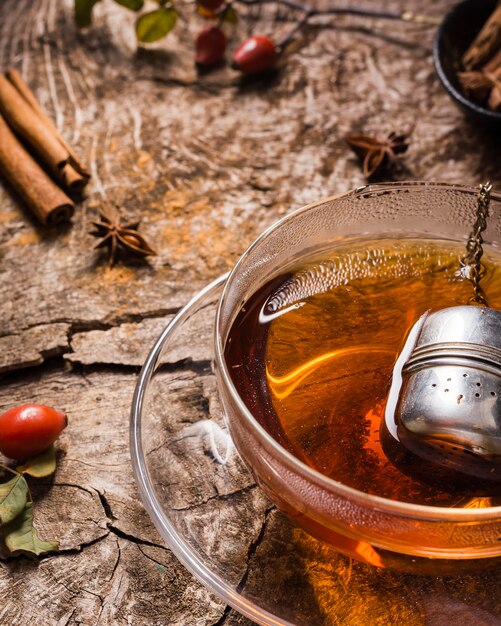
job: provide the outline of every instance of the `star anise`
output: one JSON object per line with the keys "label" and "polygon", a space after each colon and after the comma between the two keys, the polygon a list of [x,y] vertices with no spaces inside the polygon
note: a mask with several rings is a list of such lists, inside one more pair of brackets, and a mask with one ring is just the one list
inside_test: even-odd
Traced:
{"label": "star anise", "polygon": [[127,224],[121,224],[119,213],[111,209],[107,209],[99,214],[99,221],[93,222],[94,230],[89,233],[100,239],[95,248],[108,248],[110,266],[114,265],[119,253],[130,254],[141,257],[156,255],[156,253],[145,240],[144,237],[137,232],[139,221]]}
{"label": "star anise", "polygon": [[409,146],[409,135],[392,132],[384,139],[380,139],[369,135],[361,134],[353,134],[346,137],[347,143],[362,161],[364,175],[368,180],[375,175],[394,167],[397,155],[405,153]]}

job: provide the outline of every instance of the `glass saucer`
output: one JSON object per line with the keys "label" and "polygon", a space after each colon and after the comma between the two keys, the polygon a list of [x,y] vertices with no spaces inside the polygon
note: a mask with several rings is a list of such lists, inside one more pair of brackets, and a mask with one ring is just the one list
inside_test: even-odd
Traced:
{"label": "glass saucer", "polygon": [[204,289],[173,319],[156,342],[140,374],[132,406],[130,432],[132,461],[143,504],[166,543],[188,570],[210,590],[239,612],[260,625],[316,626],[396,624],[438,626],[452,623],[501,625],[501,571],[451,577],[414,576],[371,567],[342,556],[330,546],[314,539],[293,525],[264,495],[239,457],[226,430],[217,395],[212,363],[215,310],[226,276],[222,276]]}

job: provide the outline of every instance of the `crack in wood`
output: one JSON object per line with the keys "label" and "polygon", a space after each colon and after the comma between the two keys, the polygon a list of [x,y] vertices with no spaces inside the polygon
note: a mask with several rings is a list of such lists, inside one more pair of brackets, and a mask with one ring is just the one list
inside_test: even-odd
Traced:
{"label": "crack in wood", "polygon": [[[108,537],[110,532],[134,543],[138,543],[139,539],[135,541],[131,538],[127,537],[125,533],[122,535],[112,526],[112,522],[117,519],[114,515],[108,500],[105,495],[95,488],[82,486],[78,484],[65,482],[53,483],[46,483],[40,482],[40,486],[47,485],[54,487],[68,487],[77,489],[83,491],[88,494],[93,498],[97,496],[107,520],[105,527],[101,526],[98,521],[93,520],[91,521],[104,531],[102,535],[86,542],[81,543],[76,548],[61,549],[56,553],[51,553],[40,557],[41,560],[47,560],[53,558],[57,558],[58,555],[68,555],[81,553],[84,549],[97,543]],[[8,557],[0,559],[4,563],[16,560],[19,557]],[[153,543],[144,542],[144,545],[156,545]]]}
{"label": "crack in wood", "polygon": [[46,482],[40,481],[38,484],[42,486],[59,487],[68,487],[83,491],[87,493],[93,497],[97,494],[99,497],[99,492],[92,488],[88,488],[82,485],[74,483],[64,482]]}
{"label": "crack in wood", "polygon": [[6,386],[15,382],[20,381],[33,375],[38,375],[43,365],[43,369],[59,369],[63,371],[66,367],[62,355],[58,355],[47,359],[39,363],[20,368],[5,370],[0,373],[0,385],[4,385]]}
{"label": "crack in wood", "polygon": [[76,611],[76,608],[72,609],[67,619],[64,623],[60,622],[59,621],[58,626],[68,626],[73,618],[74,615]]}
{"label": "crack in wood", "polygon": [[[155,373],[187,372],[192,372],[199,375],[206,375],[212,373],[212,361],[207,360],[193,361],[190,359],[184,359],[171,363],[162,363],[156,368]],[[87,374],[103,372],[124,373],[122,374],[138,373],[141,369],[143,365],[134,365],[111,363],[103,363],[97,362],[83,365],[78,363],[72,362],[71,366],[74,371],[82,375]]]}
{"label": "crack in wood", "polygon": [[115,562],[111,573],[107,580],[107,582],[111,582],[116,572],[120,562],[121,558],[121,551],[120,542],[118,537],[116,537],[116,543],[118,552],[116,561]]}
{"label": "crack in wood", "polygon": [[159,544],[145,539],[141,539],[131,534],[125,532],[115,526],[111,522],[106,525],[110,532],[119,537],[137,545],[141,545],[155,547],[164,550],[169,549],[164,545]]}
{"label": "crack in wood", "polygon": [[[79,357],[74,357],[75,349],[73,342],[75,336],[84,336],[95,331],[103,332],[116,330],[127,324],[136,324],[140,327],[141,322],[148,320],[153,320],[163,321],[163,317],[157,314],[161,312],[166,316],[172,316],[178,309],[157,310],[151,317],[146,313],[140,316],[132,315],[125,315],[115,319],[115,323],[107,323],[100,321],[87,322],[75,321],[71,323],[63,322],[69,326],[64,331],[64,338],[52,340],[54,344],[47,347],[38,344],[40,340],[47,342],[53,328],[64,323],[60,321],[39,325],[35,324],[19,333],[8,334],[0,338],[0,346],[3,339],[7,344],[3,352],[7,355],[5,364],[0,363],[0,375],[9,375],[22,369],[24,374],[29,375],[30,370],[36,370],[42,365],[47,366],[50,362],[64,367],[66,362],[70,361],[77,371],[79,366],[90,367],[110,367],[117,371],[136,371],[142,366],[145,356],[140,358],[135,354],[134,359],[138,362],[120,362],[120,355],[114,358],[119,362],[100,360],[107,358],[104,353],[96,352],[95,361],[90,360],[88,356],[80,362]],[[162,370],[169,371],[191,369],[201,373],[210,367],[210,361],[203,359],[192,359],[188,356],[161,365]],[[31,344],[29,335],[31,331],[40,331]],[[134,347],[142,336],[140,334],[138,340],[129,339]],[[29,354],[20,360],[18,354]],[[120,337],[114,339],[115,344],[119,345]],[[13,356],[9,356],[9,345],[12,345],[11,352]],[[128,329],[124,335],[127,338]],[[93,338],[94,343],[99,340]],[[13,348],[18,344],[17,349]]]}
{"label": "crack in wood", "polygon": [[102,607],[104,602],[103,597],[99,594],[91,591],[82,587],[80,588],[82,592],[87,593],[93,596],[98,598]]}
{"label": "crack in wood", "polygon": [[122,549],[120,546],[120,542],[117,537],[116,541],[118,550],[117,560],[116,560],[114,566],[113,564],[113,569],[108,579],[108,583],[109,582],[114,579],[112,578],[115,576],[115,572],[117,571],[120,560],[122,557]]}
{"label": "crack in wood", "polygon": [[39,326],[17,333],[0,337],[0,373],[23,369],[27,369],[38,366],[50,359],[60,356],[69,349],[68,324],[58,323]]}
{"label": "crack in wood", "polygon": [[72,590],[64,581],[64,580],[59,579],[52,574],[51,575],[52,579],[54,580],[56,584],[60,585],[66,589],[70,595],[71,599],[77,598],[79,594],[79,590]]}
{"label": "crack in wood", "polygon": [[[56,553],[51,553],[38,557],[39,562],[47,561],[70,555],[80,554],[87,548],[100,542],[109,537],[110,533],[121,539],[128,541],[136,545],[154,547],[165,551],[169,550],[166,546],[134,536],[123,531],[111,524],[118,519],[111,513],[111,518],[107,516],[110,521],[107,522],[105,532],[100,536],[86,542],[83,542],[74,548],[61,549]],[[24,555],[14,556],[0,557],[0,565],[4,566],[9,563],[16,562],[21,558],[31,560],[28,556]],[[112,511],[107,502],[106,507],[103,504],[103,509],[106,514],[106,509]],[[98,495],[101,502],[103,503],[100,492],[96,490],[93,492]],[[73,487],[76,485],[68,484],[60,484],[55,486],[69,486]],[[118,558],[113,569],[116,570],[118,566]],[[87,489],[81,488],[88,493],[93,493]]]}
{"label": "crack in wood", "polygon": [[108,325],[108,328],[113,328],[126,323],[139,323],[147,319],[162,318],[170,315],[174,315],[178,313],[181,307],[164,307],[138,313],[126,313],[119,315],[110,317],[109,319],[105,319],[102,323]]}
{"label": "crack in wood", "polygon": [[49,328],[56,324],[66,324],[70,325],[68,336],[70,340],[75,333],[96,330],[109,330],[119,327],[124,324],[131,323],[139,323],[145,320],[152,319],[160,319],[167,316],[177,314],[181,307],[163,307],[138,313],[126,313],[102,319],[90,319],[90,320],[61,317],[54,318],[42,323],[24,324],[19,330],[0,333],[0,338],[20,336],[25,332],[35,329],[40,329]]}
{"label": "crack in wood", "polygon": [[[109,531],[107,531],[102,535],[86,542],[83,542],[76,547],[75,548],[61,549],[56,553],[52,553],[38,557],[38,561],[56,559],[61,556],[61,557],[78,554],[82,553],[85,549],[98,543],[106,539],[109,535]],[[4,562],[12,561],[20,557],[8,557]],[[28,557],[21,557],[22,558],[30,558]]]}
{"label": "crack in wood", "polygon": [[109,521],[113,522],[117,520],[116,516],[113,514],[111,506],[105,494],[103,490],[103,492],[96,490],[98,496],[106,516]]}
{"label": "crack in wood", "polygon": [[253,484],[241,488],[235,491],[224,494],[217,494],[210,496],[206,499],[202,501],[195,504],[184,507],[170,507],[170,510],[177,512],[190,511],[194,511],[210,502],[214,500],[225,501],[230,501],[241,496],[258,488],[257,484]]}
{"label": "crack in wood", "polygon": [[214,622],[211,626],[224,626],[224,623],[225,625],[227,619],[232,611],[232,607],[230,605],[226,605],[222,615],[221,616],[217,621],[218,622]]}
{"label": "crack in wood", "polygon": [[[67,371],[68,367],[68,361],[63,357],[66,355],[59,355],[47,359],[41,363],[24,368],[0,372],[0,387],[10,385],[16,382],[39,374],[41,370],[45,372],[51,369],[63,372]],[[134,365],[110,363],[101,363],[81,364],[77,362],[71,362],[71,368],[74,373],[81,376],[91,387],[93,383],[88,379],[88,375],[95,373],[99,373],[112,372],[116,374],[125,374],[138,373],[141,369],[142,365]],[[192,372],[198,375],[207,375],[212,373],[212,360],[206,360],[194,361],[188,358],[171,363],[163,363],[158,366],[156,370],[157,373]]]}
{"label": "crack in wood", "polygon": [[[159,568],[162,573],[167,573],[168,571],[165,565],[159,561],[155,559],[149,555],[142,549],[140,544],[137,545],[139,551],[143,554],[144,557],[150,561],[155,564],[156,567]],[[176,576],[168,576],[168,579],[172,581],[175,577]]]}
{"label": "crack in wood", "polygon": [[264,538],[267,526],[269,516],[275,508],[274,505],[265,509],[264,514],[264,518],[259,532],[256,538],[249,546],[246,559],[247,564],[246,569],[239,582],[236,589],[238,593],[241,593],[243,589],[244,589],[250,573],[251,562],[256,552]]}

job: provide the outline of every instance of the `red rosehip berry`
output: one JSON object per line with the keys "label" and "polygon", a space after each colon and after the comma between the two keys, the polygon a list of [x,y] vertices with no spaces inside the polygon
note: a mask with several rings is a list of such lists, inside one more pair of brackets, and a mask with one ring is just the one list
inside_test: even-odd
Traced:
{"label": "red rosehip berry", "polygon": [[268,38],[264,36],[251,36],[240,45],[233,55],[233,65],[245,74],[258,74],[269,69],[274,65],[277,55],[277,51],[273,42]]}
{"label": "red rosehip berry", "polygon": [[35,404],[28,404],[13,408],[0,415],[0,452],[10,458],[19,460],[38,455],[48,448],[58,437],[67,424],[67,418],[65,414],[51,407]]}
{"label": "red rosehip berry", "polygon": [[208,10],[212,11],[216,10],[221,7],[224,3],[225,0],[197,0],[197,4]]}
{"label": "red rosehip berry", "polygon": [[200,65],[207,66],[213,65],[222,59],[225,53],[227,40],[225,35],[222,30],[216,27],[207,27],[202,30],[197,37],[196,42],[196,63]]}

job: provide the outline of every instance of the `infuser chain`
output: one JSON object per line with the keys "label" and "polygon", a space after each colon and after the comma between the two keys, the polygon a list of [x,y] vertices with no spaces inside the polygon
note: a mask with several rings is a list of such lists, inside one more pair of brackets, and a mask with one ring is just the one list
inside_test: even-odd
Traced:
{"label": "infuser chain", "polygon": [[481,262],[480,261],[483,254],[483,240],[482,233],[486,230],[490,201],[490,193],[492,189],[492,184],[489,182],[480,185],[480,190],[477,199],[476,219],[469,237],[466,248],[466,256],[463,258],[462,263],[469,266],[469,279],[473,284],[473,296],[469,298],[467,304],[478,304],[484,306],[488,306],[486,298],[480,285],[480,281],[483,275]]}

